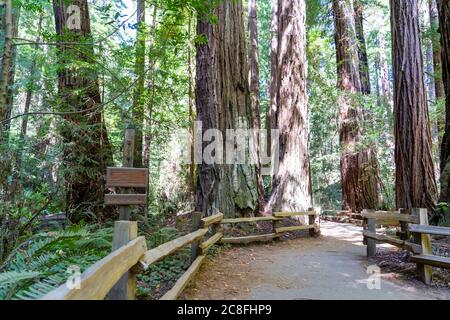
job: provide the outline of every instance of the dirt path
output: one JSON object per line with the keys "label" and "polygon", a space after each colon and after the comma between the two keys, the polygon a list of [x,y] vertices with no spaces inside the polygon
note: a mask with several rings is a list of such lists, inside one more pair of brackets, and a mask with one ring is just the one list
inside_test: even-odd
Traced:
{"label": "dirt path", "polygon": [[193,285],[189,286],[182,295],[181,299],[214,299],[218,300],[247,299],[287,299],[291,300],[316,299],[430,299],[450,299],[450,290],[436,287],[427,287],[417,280],[404,279],[395,274],[387,273],[381,275],[381,289],[368,290],[367,280],[370,275],[365,272],[370,264],[365,256],[366,247],[362,245],[361,228],[353,225],[323,222],[321,226],[322,236],[318,238],[305,238],[283,241],[271,244],[232,248],[224,251],[216,258],[204,264]]}

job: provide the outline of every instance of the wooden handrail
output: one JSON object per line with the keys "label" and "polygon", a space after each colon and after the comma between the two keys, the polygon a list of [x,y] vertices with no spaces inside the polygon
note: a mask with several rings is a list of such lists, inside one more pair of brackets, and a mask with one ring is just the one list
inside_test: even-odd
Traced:
{"label": "wooden handrail", "polygon": [[246,223],[250,223],[266,221],[280,221],[284,219],[280,218],[279,218],[271,216],[267,216],[263,217],[255,217],[239,218],[229,219],[225,219],[220,222],[223,224],[231,224]]}
{"label": "wooden handrail", "polygon": [[201,226],[202,228],[206,228],[210,226],[211,225],[219,223],[223,220],[224,215],[221,213],[219,213],[212,216],[206,217],[201,219]]}
{"label": "wooden handrail", "polygon": [[424,225],[410,225],[409,227],[409,231],[413,233],[419,233],[433,235],[450,236],[450,228],[434,226]]}
{"label": "wooden handrail", "polygon": [[378,211],[374,212],[365,212],[361,213],[361,216],[365,219],[385,220],[390,221],[399,221],[413,223],[419,223],[419,219],[417,216],[406,214],[401,214],[401,213],[397,211],[391,212],[381,211]]}
{"label": "wooden handrail", "polygon": [[100,300],[104,299],[110,290],[124,274],[134,266],[143,256],[147,249],[145,237],[139,237],[119,249],[113,252],[90,267],[82,274],[78,288],[69,288],[66,284],[62,285],[41,298],[43,300]]}
{"label": "wooden handrail", "polygon": [[145,271],[151,263],[152,264],[159,261],[187,245],[200,239],[208,233],[208,229],[199,229],[199,230],[176,239],[161,245],[156,248],[150,250],[145,253],[144,257],[140,260],[141,266]]}
{"label": "wooden handrail", "polygon": [[304,212],[275,212],[274,215],[276,217],[287,217],[304,216],[318,216],[319,214],[315,211],[306,211]]}

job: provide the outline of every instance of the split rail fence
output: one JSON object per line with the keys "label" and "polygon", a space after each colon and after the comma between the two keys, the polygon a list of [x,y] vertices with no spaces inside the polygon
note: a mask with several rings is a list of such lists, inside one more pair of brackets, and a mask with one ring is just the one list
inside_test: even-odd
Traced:
{"label": "split rail fence", "polygon": [[[137,237],[137,222],[125,221],[116,221],[114,231],[113,252],[87,269],[81,276],[77,287],[70,287],[64,284],[43,297],[44,300],[79,300],[126,299],[131,300],[135,299],[136,275],[148,269],[150,265],[162,260],[170,255],[191,244],[192,259],[191,265],[170,290],[160,300],[172,300],[177,299],[187,285],[194,277],[204,261],[208,249],[217,243],[237,243],[244,244],[252,242],[267,241],[279,238],[283,233],[300,230],[309,230],[311,236],[320,234],[319,213],[312,211],[295,213],[285,212],[276,212],[272,216],[230,219],[224,219],[223,214],[219,213],[209,217],[201,218],[201,213],[193,212],[194,227],[199,228],[190,233],[152,249],[148,250],[145,237]],[[255,235],[243,237],[224,237],[221,226],[225,224],[250,223],[260,222],[263,221],[273,221],[273,233],[261,235]],[[285,217],[307,216],[309,224],[305,225],[288,227],[281,227],[280,223]],[[124,204],[121,196],[119,203]]]}
{"label": "split rail fence", "polygon": [[[412,209],[411,211],[403,210],[390,212],[384,211],[376,211],[364,210],[361,214],[364,220],[364,230],[363,232],[364,242],[367,246],[367,256],[372,257],[376,255],[376,247],[377,243],[385,243],[410,251],[411,253],[409,260],[416,263],[423,281],[429,285],[432,281],[432,266],[437,267],[450,269],[450,258],[433,255],[431,239],[431,235],[450,236],[450,228],[430,226],[428,220],[428,213],[427,209]],[[377,225],[399,225],[401,231],[397,233],[397,237],[384,234],[377,233],[376,230]]]}

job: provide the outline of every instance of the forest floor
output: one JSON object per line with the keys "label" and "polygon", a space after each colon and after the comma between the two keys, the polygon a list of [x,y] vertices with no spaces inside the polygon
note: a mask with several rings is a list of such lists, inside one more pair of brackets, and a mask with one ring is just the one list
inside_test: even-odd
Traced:
{"label": "forest floor", "polygon": [[[378,255],[370,260],[366,258],[366,248],[362,243],[362,228],[354,225],[329,222],[321,222],[321,236],[317,238],[303,237],[261,245],[237,246],[224,250],[220,254],[203,265],[194,282],[184,292],[180,299],[214,299],[218,300],[249,299],[303,300],[342,299],[363,299],[367,300],[390,299],[450,299],[450,278],[447,273],[435,269],[437,281],[431,286],[426,286],[419,281],[414,264],[405,262],[406,253],[388,245],[378,245]],[[367,282],[369,275],[366,268],[372,264],[381,267],[381,289],[368,289]]]}

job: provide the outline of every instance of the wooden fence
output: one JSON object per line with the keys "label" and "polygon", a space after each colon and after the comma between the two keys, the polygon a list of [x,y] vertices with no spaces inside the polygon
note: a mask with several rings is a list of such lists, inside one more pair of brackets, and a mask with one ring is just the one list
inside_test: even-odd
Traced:
{"label": "wooden fence", "polygon": [[[47,300],[92,300],[113,299],[135,299],[136,275],[148,269],[153,264],[187,246],[192,245],[193,253],[191,265],[170,290],[160,300],[174,300],[179,296],[201,267],[208,249],[217,243],[247,243],[257,241],[264,241],[279,238],[282,233],[299,230],[310,230],[310,235],[317,235],[321,231],[316,211],[298,213],[277,212],[268,217],[241,218],[235,219],[223,219],[223,214],[219,213],[212,216],[200,219],[193,232],[163,244],[148,251],[145,237],[137,237],[137,222],[123,221],[116,221],[114,231],[113,252],[87,269],[81,276],[77,286],[72,287],[65,284],[45,295],[42,299]],[[224,238],[220,228],[222,224],[251,223],[260,221],[273,221],[274,232],[269,234],[235,238]],[[309,225],[287,227],[280,227],[280,222],[284,217],[308,216]],[[200,213],[194,213],[194,217],[201,215]]]}
{"label": "wooden fence", "polygon": [[[427,209],[412,209],[410,212],[405,210],[389,212],[385,211],[374,211],[364,210],[361,214],[364,220],[364,230],[363,232],[364,242],[367,246],[367,256],[372,258],[376,253],[376,243],[387,243],[411,252],[410,261],[416,263],[423,281],[427,284],[432,283],[432,266],[450,269],[450,258],[432,255],[432,245],[430,235],[450,236],[450,228],[430,226],[428,222],[428,213]],[[401,231],[397,233],[397,237],[377,233],[376,230],[377,225],[400,225]]]}

